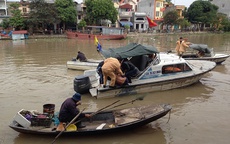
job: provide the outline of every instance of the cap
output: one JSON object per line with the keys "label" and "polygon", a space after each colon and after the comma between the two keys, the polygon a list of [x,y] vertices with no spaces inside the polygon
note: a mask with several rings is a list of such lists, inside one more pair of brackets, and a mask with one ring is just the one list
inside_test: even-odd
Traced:
{"label": "cap", "polygon": [[80,101],[81,99],[81,94],[77,93],[75,93],[72,98],[76,101]]}

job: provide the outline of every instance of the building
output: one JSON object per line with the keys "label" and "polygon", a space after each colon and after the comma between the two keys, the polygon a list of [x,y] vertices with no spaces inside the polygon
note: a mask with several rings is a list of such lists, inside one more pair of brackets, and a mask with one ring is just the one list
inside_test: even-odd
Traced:
{"label": "building", "polygon": [[230,1],[228,0],[214,0],[210,1],[211,3],[217,5],[219,7],[218,12],[225,14],[226,14],[229,19],[230,19]]}
{"label": "building", "polygon": [[77,5],[77,23],[79,23],[86,15],[86,7],[84,3],[80,3],[78,4]]}
{"label": "building", "polygon": [[8,18],[9,18],[8,11],[7,0],[0,0],[0,23],[2,23],[3,19]]}
{"label": "building", "polygon": [[119,5],[118,13],[119,17],[118,17],[119,19],[118,20],[120,24],[120,27],[124,27],[126,25],[130,27],[134,26],[133,25],[133,23],[131,21],[132,13],[133,13],[132,9],[132,5],[129,4],[129,3],[126,3]]}
{"label": "building", "polygon": [[[176,11],[180,19],[183,19],[184,18],[183,13],[183,12],[185,8],[185,6],[183,5],[177,5],[171,4],[166,4],[165,7],[164,15],[165,14],[171,11]],[[170,28],[172,29],[170,30],[177,30],[181,28],[178,24],[176,24]],[[165,29],[164,27],[163,29]]]}
{"label": "building", "polygon": [[133,29],[138,31],[139,32],[147,31],[148,29],[148,22],[146,20],[146,13],[137,12],[133,12],[133,16],[132,16],[131,20],[133,23]]}
{"label": "building", "polygon": [[[163,15],[165,8],[164,9],[165,0],[141,0],[138,4],[137,8],[137,12],[142,12],[146,13],[146,17],[147,16],[155,22],[158,23],[158,26],[155,27],[155,29],[160,29],[161,26],[159,24],[162,20],[163,22]],[[147,20],[146,21],[147,23]]]}
{"label": "building", "polygon": [[30,10],[29,6],[30,2],[27,0],[28,1],[24,0],[21,0],[20,3],[19,10],[21,10],[21,13],[23,17],[28,17],[29,15]]}
{"label": "building", "polygon": [[163,14],[165,9],[164,4],[165,0],[155,0],[155,6],[154,4],[155,8],[153,20],[156,21],[163,21]]}

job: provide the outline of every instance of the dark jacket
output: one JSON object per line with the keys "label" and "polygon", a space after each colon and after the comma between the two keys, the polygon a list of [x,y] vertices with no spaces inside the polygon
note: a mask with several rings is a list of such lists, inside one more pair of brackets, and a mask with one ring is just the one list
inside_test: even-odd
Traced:
{"label": "dark jacket", "polygon": [[87,61],[87,59],[84,54],[85,53],[79,52],[78,53],[78,54],[76,58],[77,60],[80,59],[78,60],[82,62]]}
{"label": "dark jacket", "polygon": [[137,66],[135,66],[130,62],[128,61],[126,61],[122,63],[121,66],[123,72],[126,72],[134,70],[136,67]]}
{"label": "dark jacket", "polygon": [[103,84],[103,76],[102,69],[101,69],[104,63],[104,61],[103,61],[99,63],[96,69],[97,72],[100,77],[100,78],[99,81],[100,79],[100,84]]}
{"label": "dark jacket", "polygon": [[140,72],[136,66],[134,65],[129,61],[125,61],[121,64],[121,68],[125,74],[125,75],[127,78],[129,83],[131,83],[131,79],[132,77],[136,77]]}
{"label": "dark jacket", "polygon": [[[67,98],[62,104],[60,109],[59,116],[59,121],[62,122],[69,122],[80,112],[78,108],[76,108],[77,104],[76,106],[76,101],[71,98]],[[81,114],[80,117],[82,117],[85,115]]]}

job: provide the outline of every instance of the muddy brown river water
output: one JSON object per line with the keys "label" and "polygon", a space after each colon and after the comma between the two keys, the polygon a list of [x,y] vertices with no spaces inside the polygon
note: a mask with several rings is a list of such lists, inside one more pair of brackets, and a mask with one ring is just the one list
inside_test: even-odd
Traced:
{"label": "muddy brown river water", "polygon": [[[55,111],[59,110],[61,104],[67,97],[71,97],[74,93],[73,82],[75,76],[82,74],[81,71],[68,70],[66,67],[66,62],[76,56],[78,50],[85,53],[88,58],[101,59],[95,48],[94,41],[59,38],[54,39],[31,39],[23,41],[0,41],[0,140],[0,144],[45,144],[51,143],[54,137],[21,134],[9,128],[8,125],[13,119],[14,115],[21,109],[25,109],[43,111],[43,104],[50,103],[55,104]],[[162,118],[143,127],[131,131],[97,136],[59,137],[55,144],[76,144],[153,144],[229,144],[230,138],[230,61],[229,57],[223,64],[219,65],[212,71],[207,74],[197,83],[188,87],[160,92],[148,93],[145,96],[143,101],[138,101],[130,105],[125,105],[124,107],[136,106],[154,103],[167,103],[171,104],[173,108],[171,112],[170,119],[168,124],[169,114]],[[132,36],[125,40],[117,41],[112,41],[106,40],[100,41],[104,48],[122,46],[130,42],[135,42],[153,45],[157,47],[159,51],[174,50],[176,39],[182,35],[177,34],[171,35],[164,35],[152,35]],[[230,54],[230,35],[218,34],[187,34],[181,36],[187,37],[190,42],[207,44],[217,52]],[[79,108],[85,108],[89,111],[95,111],[119,99],[123,102],[127,102],[139,96],[135,95],[105,99],[94,99],[89,94],[82,98],[82,104]]]}

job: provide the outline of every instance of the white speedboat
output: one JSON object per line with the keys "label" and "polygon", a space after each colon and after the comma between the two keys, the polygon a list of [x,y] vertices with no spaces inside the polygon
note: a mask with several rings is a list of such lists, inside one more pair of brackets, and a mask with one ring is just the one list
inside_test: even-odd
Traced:
{"label": "white speedboat", "polygon": [[[121,49],[116,51],[108,50],[101,53],[106,57],[111,57],[128,58],[141,72],[139,75],[132,79],[132,83],[128,85],[124,86],[118,86],[115,88],[101,87],[99,83],[99,77],[95,69],[85,71],[83,75],[77,76],[74,81],[74,91],[81,93],[90,93],[94,97],[100,98],[103,97],[110,97],[127,95],[141,93],[151,92],[156,91],[160,91],[183,87],[191,85],[197,82],[208,72],[215,68],[216,64],[215,62],[208,61],[190,60],[186,60],[182,58],[179,59],[175,54],[165,53],[159,53],[155,52],[157,55],[151,63],[146,66],[146,61],[145,57],[147,53],[141,52],[143,48],[139,49],[126,50],[121,48]],[[154,50],[157,50],[153,47],[149,46],[147,49],[153,53]],[[117,51],[123,51],[120,53]]]}
{"label": "white speedboat", "polygon": [[[133,43],[128,44],[128,45],[116,48],[109,48],[105,50],[104,49],[100,51],[99,52],[104,59],[110,57],[123,58],[134,57],[138,56],[151,54],[156,53],[158,53],[158,51],[155,47],[151,46],[149,46]],[[103,61],[103,59],[100,60],[88,59],[87,62],[81,62],[75,59],[71,60],[73,61],[67,61],[67,67],[68,69],[83,70],[97,69],[95,68],[98,66],[99,62]],[[145,59],[147,58],[145,57],[141,57]],[[140,65],[139,63],[138,65]]]}
{"label": "white speedboat", "polygon": [[220,64],[226,60],[230,55],[229,54],[215,53],[213,50],[213,48],[209,48],[207,45],[203,44],[191,44],[190,47],[192,50],[193,51],[186,52],[182,57],[187,60],[206,60],[216,62],[216,64]]}

